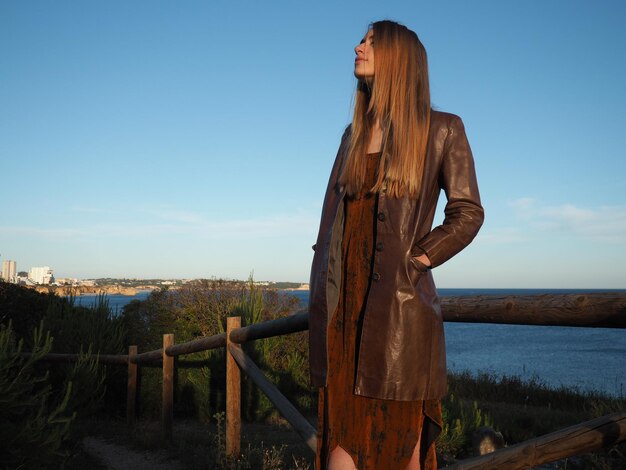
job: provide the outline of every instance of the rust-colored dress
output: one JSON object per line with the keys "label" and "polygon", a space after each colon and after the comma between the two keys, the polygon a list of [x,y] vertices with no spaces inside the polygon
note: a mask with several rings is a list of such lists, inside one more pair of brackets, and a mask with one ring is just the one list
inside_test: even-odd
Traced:
{"label": "rust-colored dress", "polygon": [[[375,216],[377,209],[377,198],[375,194],[364,194],[351,198],[345,197],[345,220],[342,251],[342,284],[338,306],[329,324],[328,339],[329,367],[326,387],[321,388],[319,394],[318,425],[318,449],[316,457],[316,470],[327,469],[330,452],[339,446],[350,454],[358,470],[402,470],[408,465],[420,436],[421,468],[429,470],[437,467],[434,441],[440,429],[434,423],[441,423],[441,406],[439,400],[425,401],[400,401],[376,399],[353,394],[355,373],[362,320],[363,309],[367,296],[375,246]],[[380,154],[367,154],[367,187],[371,187],[375,179]]]}

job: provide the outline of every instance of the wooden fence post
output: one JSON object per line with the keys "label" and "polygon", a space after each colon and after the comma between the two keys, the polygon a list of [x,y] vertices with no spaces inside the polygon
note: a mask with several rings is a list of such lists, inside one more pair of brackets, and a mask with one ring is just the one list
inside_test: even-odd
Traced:
{"label": "wooden fence post", "polygon": [[226,444],[226,456],[233,457],[239,456],[240,448],[241,418],[241,383],[239,367],[229,351],[229,345],[231,344],[230,335],[231,331],[241,326],[241,317],[227,317],[226,346],[226,434],[225,438]]}
{"label": "wooden fence post", "polygon": [[174,334],[163,334],[163,341],[162,363],[163,377],[162,402],[162,429],[164,439],[171,440],[172,436],[173,414],[173,394],[174,372],[174,357],[167,355],[166,351],[168,347],[174,344]]}
{"label": "wooden fence post", "polygon": [[137,345],[130,345],[128,352],[128,367],[127,390],[127,399],[126,416],[128,425],[132,425],[135,423],[136,411],[137,389],[137,375],[138,369],[137,364],[132,362],[132,360],[137,354]]}

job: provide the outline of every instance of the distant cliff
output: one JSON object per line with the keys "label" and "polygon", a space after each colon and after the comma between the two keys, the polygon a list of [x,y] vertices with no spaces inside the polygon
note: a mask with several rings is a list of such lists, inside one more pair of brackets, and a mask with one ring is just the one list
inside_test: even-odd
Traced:
{"label": "distant cliff", "polygon": [[53,286],[40,285],[32,287],[32,288],[41,293],[53,293],[59,296],[65,296],[72,295],[77,296],[85,294],[98,294],[134,296],[140,291],[136,288],[117,285],[95,286]]}

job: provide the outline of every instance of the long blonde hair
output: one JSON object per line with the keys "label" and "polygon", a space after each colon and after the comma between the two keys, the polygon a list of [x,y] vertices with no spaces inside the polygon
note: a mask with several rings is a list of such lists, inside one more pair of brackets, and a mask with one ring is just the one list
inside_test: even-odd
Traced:
{"label": "long blonde hair", "polygon": [[[345,186],[347,193],[353,195],[365,190],[380,192],[384,187],[390,197],[416,196],[420,188],[424,169],[430,122],[430,98],[426,50],[416,34],[404,26],[394,22],[386,20],[372,23],[371,27],[375,46],[374,65],[374,79],[371,87],[363,81],[358,81],[348,154],[339,182]],[[382,156],[379,163],[376,182],[372,188],[364,188],[366,168],[365,155],[373,126],[378,120],[382,129]]]}

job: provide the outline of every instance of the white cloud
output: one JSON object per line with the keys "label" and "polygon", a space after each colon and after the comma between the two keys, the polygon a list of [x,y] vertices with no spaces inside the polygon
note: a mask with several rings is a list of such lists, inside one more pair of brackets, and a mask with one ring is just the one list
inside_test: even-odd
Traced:
{"label": "white cloud", "polygon": [[515,200],[507,202],[507,205],[519,211],[527,211],[533,208],[536,202],[535,198],[526,197],[522,197],[524,198],[519,198]]}
{"label": "white cloud", "polygon": [[571,204],[566,204],[561,206],[543,208],[540,215],[543,220],[551,222],[553,230],[563,231],[577,234],[600,241],[614,243],[626,243],[626,207],[620,206],[607,206],[591,209],[577,207]]}
{"label": "white cloud", "polygon": [[51,239],[56,238],[62,239],[65,238],[70,238],[84,235],[86,233],[84,229],[76,228],[50,228],[21,226],[9,226],[7,227],[0,227],[0,234],[16,235],[22,237],[35,237]]}
{"label": "white cloud", "polygon": [[287,236],[300,235],[304,234],[314,236],[319,221],[317,216],[304,213],[286,214],[281,214],[264,217],[228,220],[212,220],[199,214],[169,211],[155,216],[155,223],[103,223],[80,225],[73,227],[48,227],[22,226],[0,227],[0,234],[8,234],[29,237],[49,239],[105,238],[110,237],[132,238],[153,237],[170,234],[187,235],[210,239],[253,239],[261,237],[272,237],[281,238]]}
{"label": "white cloud", "polygon": [[493,229],[481,230],[477,236],[476,240],[481,244],[489,245],[498,244],[522,243],[528,241],[528,236],[519,229],[514,227],[505,227]]}
{"label": "white cloud", "polygon": [[201,223],[205,221],[205,217],[202,215],[197,213],[186,211],[166,210],[164,211],[156,211],[150,212],[156,216],[170,221],[190,224],[194,224]]}
{"label": "white cloud", "polygon": [[605,243],[626,243],[626,206],[616,206],[580,207],[570,203],[553,206],[543,206],[533,198],[521,198],[510,202],[509,206],[515,209],[515,215],[527,223],[529,228],[539,232],[565,232],[569,235],[574,235]]}

